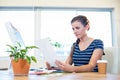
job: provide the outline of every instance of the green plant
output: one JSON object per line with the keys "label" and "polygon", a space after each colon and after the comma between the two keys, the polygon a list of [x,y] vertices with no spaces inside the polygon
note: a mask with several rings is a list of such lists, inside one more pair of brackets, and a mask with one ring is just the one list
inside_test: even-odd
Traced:
{"label": "green plant", "polygon": [[7,44],[7,46],[10,48],[5,52],[8,52],[10,57],[12,57],[16,62],[20,59],[24,59],[27,60],[28,63],[31,64],[31,61],[37,62],[37,58],[36,60],[35,56],[31,56],[27,55],[27,54],[29,50],[35,48],[39,48],[36,46],[27,46],[24,48],[22,48],[20,43],[17,43],[17,45],[11,45]]}
{"label": "green plant", "polygon": [[58,42],[52,42],[52,41],[48,36],[50,43],[51,41],[51,45],[57,48],[60,48],[61,46],[62,45]]}
{"label": "green plant", "polygon": [[52,46],[56,46],[54,47],[59,48],[61,47],[61,44],[57,42],[53,43],[52,42]]}

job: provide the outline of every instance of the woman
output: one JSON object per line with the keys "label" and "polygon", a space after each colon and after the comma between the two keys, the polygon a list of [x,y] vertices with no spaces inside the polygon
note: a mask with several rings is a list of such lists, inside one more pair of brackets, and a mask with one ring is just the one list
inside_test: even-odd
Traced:
{"label": "woman", "polygon": [[[80,15],[75,17],[71,20],[71,22],[72,28],[75,35],[77,39],[77,40],[73,45],[74,48],[73,49],[67,59],[65,63],[64,63],[60,61],[56,60],[56,62],[55,62],[59,69],[60,69],[67,72],[92,72],[90,71],[96,72],[98,71],[97,64],[97,60],[101,59],[103,54],[104,54],[103,49],[104,51],[103,43],[100,39],[96,39],[92,38],[87,35],[87,32],[90,28],[89,21],[86,16]],[[49,69],[51,69],[49,64],[47,63],[48,70]]]}

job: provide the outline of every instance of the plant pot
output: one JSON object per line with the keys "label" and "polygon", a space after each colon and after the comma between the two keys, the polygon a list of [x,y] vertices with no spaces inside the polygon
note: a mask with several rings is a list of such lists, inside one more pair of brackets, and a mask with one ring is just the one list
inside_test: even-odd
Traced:
{"label": "plant pot", "polygon": [[14,75],[28,75],[30,66],[30,64],[28,64],[27,60],[21,59],[20,58],[17,62],[12,59],[11,63],[12,61],[12,66]]}

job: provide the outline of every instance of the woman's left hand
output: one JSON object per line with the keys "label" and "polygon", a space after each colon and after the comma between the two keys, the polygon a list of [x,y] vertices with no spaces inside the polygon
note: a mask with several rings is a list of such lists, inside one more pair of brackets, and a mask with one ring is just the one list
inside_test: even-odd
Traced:
{"label": "woman's left hand", "polygon": [[74,66],[64,63],[60,61],[56,60],[56,62],[55,62],[58,67],[62,70],[68,72],[74,72]]}

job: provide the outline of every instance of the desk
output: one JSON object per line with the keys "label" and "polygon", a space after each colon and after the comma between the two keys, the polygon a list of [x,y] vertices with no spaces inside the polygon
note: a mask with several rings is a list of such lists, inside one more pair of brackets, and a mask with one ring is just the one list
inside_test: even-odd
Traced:
{"label": "desk", "polygon": [[40,75],[35,75],[21,76],[15,76],[9,73],[7,72],[9,71],[0,71],[0,80],[120,80],[120,75],[110,74],[108,74],[104,75],[106,74],[101,74],[93,72],[79,73],[55,73]]}

